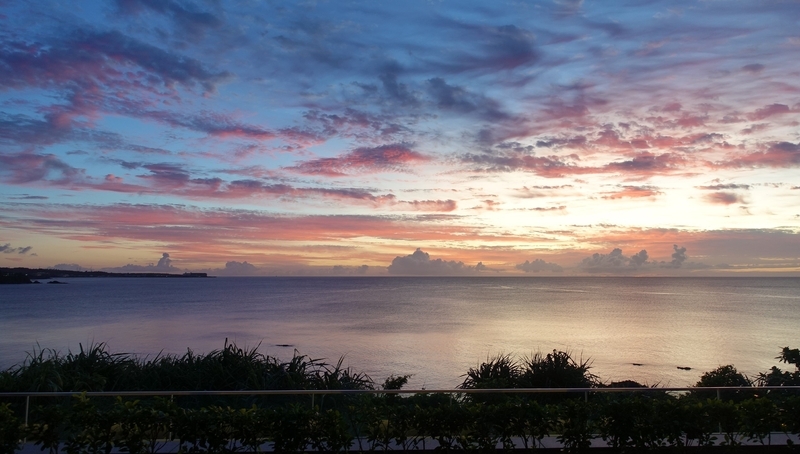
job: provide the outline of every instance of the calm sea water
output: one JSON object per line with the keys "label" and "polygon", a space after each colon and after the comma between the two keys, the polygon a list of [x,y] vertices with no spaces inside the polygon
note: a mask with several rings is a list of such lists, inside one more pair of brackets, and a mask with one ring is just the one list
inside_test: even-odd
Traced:
{"label": "calm sea water", "polygon": [[[112,351],[151,355],[161,352],[181,355],[190,347],[196,354],[222,348],[226,338],[242,346],[260,346],[260,352],[288,360],[295,352],[335,363],[343,355],[344,363],[380,382],[391,374],[413,374],[410,387],[449,388],[461,383],[463,373],[488,357],[507,352],[522,357],[537,351],[568,350],[574,357],[593,360],[593,372],[605,381],[631,379],[650,384],[681,386],[695,384],[701,373],[729,363],[750,376],[778,364],[775,358],[782,346],[800,347],[800,278],[526,278],[516,277],[453,278],[250,278],[172,279],[96,278],[60,279],[69,285],[0,286],[0,367],[5,368],[22,361],[37,346],[75,352],[81,344],[105,342]],[[692,367],[690,371],[678,370],[677,366]]]}

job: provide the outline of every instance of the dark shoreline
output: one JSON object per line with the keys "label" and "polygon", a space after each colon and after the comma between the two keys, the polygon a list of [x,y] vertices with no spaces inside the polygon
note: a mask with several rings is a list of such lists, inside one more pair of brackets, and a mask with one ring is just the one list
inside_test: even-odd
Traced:
{"label": "dark shoreline", "polygon": [[49,269],[33,269],[20,267],[12,268],[0,267],[0,284],[32,284],[35,279],[73,278],[90,277],[96,278],[98,277],[129,278],[208,278],[214,276],[208,276],[207,273],[185,273],[181,274],[161,273],[119,273],[99,271],[80,271]]}

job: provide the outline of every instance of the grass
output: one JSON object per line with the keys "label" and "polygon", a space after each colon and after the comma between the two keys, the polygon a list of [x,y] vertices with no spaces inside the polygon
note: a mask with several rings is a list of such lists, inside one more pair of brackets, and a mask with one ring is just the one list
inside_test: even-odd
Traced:
{"label": "grass", "polygon": [[157,355],[151,358],[125,353],[111,353],[103,342],[80,348],[77,353],[62,354],[52,349],[39,349],[29,354],[23,363],[0,372],[0,390],[7,392],[38,391],[92,391],[221,390],[296,389],[374,389],[374,383],[370,377],[343,366],[343,357],[335,365],[297,353],[287,361],[259,353],[258,346],[248,349],[226,342],[222,349],[203,354],[197,354],[190,350],[182,355]]}

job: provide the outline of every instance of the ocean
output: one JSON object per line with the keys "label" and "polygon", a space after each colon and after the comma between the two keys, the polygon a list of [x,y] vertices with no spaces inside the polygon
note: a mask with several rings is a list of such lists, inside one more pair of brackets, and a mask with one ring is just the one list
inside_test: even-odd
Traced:
{"label": "ocean", "polygon": [[259,352],[287,360],[297,353],[335,363],[343,356],[343,364],[380,382],[390,375],[412,375],[408,388],[449,389],[460,384],[469,368],[501,353],[523,358],[536,352],[569,351],[575,359],[591,360],[593,373],[606,382],[631,379],[648,385],[687,386],[695,384],[702,373],[730,363],[751,377],[779,364],[775,358],[782,347],[800,348],[800,278],[511,277],[449,278],[387,277],[257,277],[223,278],[59,278],[68,285],[8,285],[0,287],[0,369],[24,362],[27,353],[42,348],[78,351],[79,344],[106,343],[110,351],[141,355],[203,353],[222,348],[226,339],[242,347],[259,347]]}

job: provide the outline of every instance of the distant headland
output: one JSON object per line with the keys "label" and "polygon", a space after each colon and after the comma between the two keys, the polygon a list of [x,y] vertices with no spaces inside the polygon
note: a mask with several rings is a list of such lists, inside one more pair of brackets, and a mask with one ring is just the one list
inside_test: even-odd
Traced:
{"label": "distant headland", "polygon": [[98,271],[79,271],[52,269],[33,269],[20,267],[12,268],[0,267],[0,284],[30,284],[37,283],[36,280],[42,279],[92,277],[115,277],[138,278],[206,278],[215,276],[208,276],[207,273],[200,273],[188,272],[180,274],[144,272],[140,273],[121,273]]}

